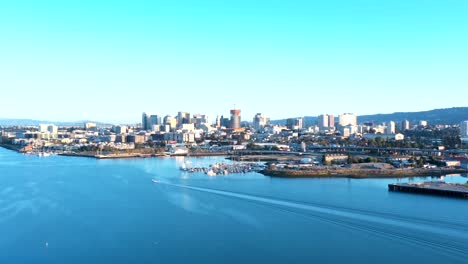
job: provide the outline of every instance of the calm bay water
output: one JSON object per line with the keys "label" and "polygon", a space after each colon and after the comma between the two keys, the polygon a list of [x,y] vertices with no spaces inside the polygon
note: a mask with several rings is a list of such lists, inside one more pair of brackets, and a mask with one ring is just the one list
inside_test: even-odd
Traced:
{"label": "calm bay water", "polygon": [[[270,178],[255,173],[210,177],[203,174],[187,174],[177,170],[181,164],[188,161],[196,166],[225,161],[221,158],[169,158],[114,160],[101,160],[55,156],[46,158],[23,155],[0,148],[0,263],[248,263],[342,263],[346,262],[383,263],[465,263],[468,258],[468,200],[443,197],[387,192],[387,184],[398,180],[394,179],[287,179]],[[468,178],[460,176],[445,177],[448,182],[466,182]],[[438,178],[416,178],[399,181],[435,180]],[[154,177],[162,183],[152,183]]]}

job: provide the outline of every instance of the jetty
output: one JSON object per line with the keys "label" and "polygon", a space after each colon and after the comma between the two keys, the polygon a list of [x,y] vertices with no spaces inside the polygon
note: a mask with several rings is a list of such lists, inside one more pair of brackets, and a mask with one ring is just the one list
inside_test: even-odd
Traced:
{"label": "jetty", "polygon": [[464,198],[468,198],[468,184],[462,184],[448,183],[441,181],[432,181],[430,182],[404,183],[388,184],[389,191],[402,192],[418,193],[427,194],[448,196],[453,197]]}
{"label": "jetty", "polygon": [[360,178],[404,178],[420,176],[440,176],[452,174],[457,174],[468,173],[468,169],[460,168],[434,168],[430,169],[416,168],[393,168],[387,163],[388,167],[382,167],[383,164],[379,163],[370,163],[368,164],[359,164],[359,167],[322,166],[314,166],[302,168],[297,168],[295,167],[291,168],[287,167],[269,166],[264,170],[260,171],[263,175],[274,177],[295,178],[308,177],[312,178],[329,177]]}

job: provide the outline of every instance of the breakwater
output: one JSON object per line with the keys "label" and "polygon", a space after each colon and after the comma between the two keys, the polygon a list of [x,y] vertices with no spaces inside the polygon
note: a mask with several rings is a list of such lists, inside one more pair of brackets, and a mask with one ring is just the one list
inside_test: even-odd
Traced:
{"label": "breakwater", "polygon": [[440,176],[450,174],[468,173],[468,169],[447,169],[443,168],[429,169],[358,169],[340,168],[319,167],[312,169],[266,169],[259,172],[265,175],[273,177],[297,178],[302,177],[337,177],[360,178],[398,178],[420,176]]}
{"label": "breakwater", "polygon": [[418,193],[426,194],[439,195],[462,198],[468,198],[468,184],[455,184],[435,181],[435,182],[406,183],[388,184],[389,191],[403,192]]}

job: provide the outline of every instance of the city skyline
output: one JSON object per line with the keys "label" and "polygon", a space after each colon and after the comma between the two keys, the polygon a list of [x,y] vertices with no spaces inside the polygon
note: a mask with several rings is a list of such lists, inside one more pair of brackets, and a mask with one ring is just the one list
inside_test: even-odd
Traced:
{"label": "city skyline", "polygon": [[304,115],[315,116],[325,113],[335,114],[350,112],[360,115],[376,113],[409,112],[466,105],[468,56],[466,49],[468,37],[463,33],[468,24],[468,7],[463,0],[440,4],[421,0],[392,2],[385,4],[367,0],[356,3],[334,0],[326,3],[251,1],[222,2],[212,1],[178,3],[147,1],[129,4],[113,1],[81,1],[77,2],[49,1],[10,2],[2,4],[0,19],[0,43],[1,69],[0,87],[9,100],[1,100],[0,117],[72,121],[77,120],[92,120],[122,123],[135,122],[142,111],[166,115],[184,111],[209,115],[213,119],[218,115],[229,115],[229,109],[239,108],[249,120],[260,111],[273,120]]}

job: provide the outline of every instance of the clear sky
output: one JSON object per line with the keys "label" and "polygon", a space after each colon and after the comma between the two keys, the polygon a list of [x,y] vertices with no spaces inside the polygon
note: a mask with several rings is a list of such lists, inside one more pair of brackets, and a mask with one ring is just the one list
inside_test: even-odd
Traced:
{"label": "clear sky", "polygon": [[352,112],[358,114],[386,113],[398,111],[415,111],[468,105],[468,0],[334,0],[318,1],[270,0],[156,1],[42,0],[0,1],[0,117],[71,121],[87,119],[116,122],[138,122],[143,111],[164,115],[184,111],[211,115],[227,115],[234,104],[241,109],[243,120],[251,120],[255,113],[260,112],[274,119],[297,116]]}

